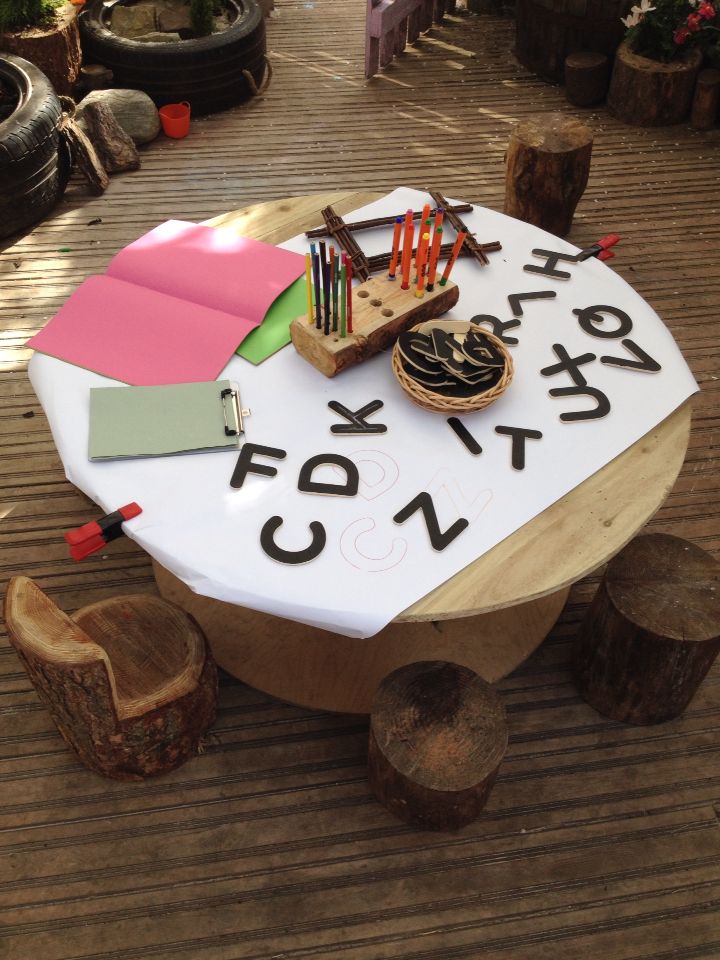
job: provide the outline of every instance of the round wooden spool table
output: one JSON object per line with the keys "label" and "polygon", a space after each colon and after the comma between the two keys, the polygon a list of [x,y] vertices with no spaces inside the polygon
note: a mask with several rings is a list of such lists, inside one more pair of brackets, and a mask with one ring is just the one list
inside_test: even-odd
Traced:
{"label": "round wooden spool table", "polygon": [[[352,639],[199,595],[154,560],[155,575],[160,592],[195,616],[206,634],[218,663],[227,671],[255,688],[296,704],[334,711],[368,713],[378,684],[390,672],[403,664],[423,660],[445,660],[465,665],[492,683],[511,672],[539,646],[561,613],[571,585],[605,563],[637,533],[664,502],[682,466],[689,438],[691,407],[689,400],[630,448],[501,543],[406,610],[379,633],[369,639]],[[345,192],[294,198],[254,205],[208,221],[213,225],[230,225],[244,235],[270,243],[281,242],[322,222],[321,209],[330,204],[341,216],[380,197],[378,193]]]}

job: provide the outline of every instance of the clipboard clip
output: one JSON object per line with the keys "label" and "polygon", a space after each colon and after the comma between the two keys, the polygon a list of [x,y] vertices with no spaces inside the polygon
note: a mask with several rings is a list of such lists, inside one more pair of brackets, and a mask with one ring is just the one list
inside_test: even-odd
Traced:
{"label": "clipboard clip", "polygon": [[251,415],[250,409],[241,407],[239,389],[225,388],[220,393],[223,409],[225,435],[229,437],[241,435],[245,433],[243,417]]}

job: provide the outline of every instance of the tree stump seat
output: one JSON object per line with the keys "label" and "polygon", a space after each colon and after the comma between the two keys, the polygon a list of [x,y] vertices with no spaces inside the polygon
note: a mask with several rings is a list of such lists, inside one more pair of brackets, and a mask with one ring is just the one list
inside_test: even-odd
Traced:
{"label": "tree stump seat", "polygon": [[81,608],[71,619],[27,577],[12,577],[5,599],[5,617],[11,641],[41,699],[45,702],[62,736],[86,766],[103,775],[118,779],[137,780],[172,770],[197,753],[200,740],[215,719],[217,700],[217,670],[204,636],[195,621],[177,606],[151,594],[115,597]]}
{"label": "tree stump seat", "polygon": [[600,713],[615,720],[637,724],[652,724],[672,719],[683,713],[720,651],[720,564],[703,549],[676,536],[652,534],[636,538],[610,561],[596,595],[590,605],[577,637],[574,654],[575,682],[582,697]]}
{"label": "tree stump seat", "polygon": [[593,142],[593,134],[587,126],[575,118],[557,114],[547,116],[531,117],[517,124],[511,134],[506,155],[506,167],[504,213],[561,237],[570,231],[575,210],[588,182]]}
{"label": "tree stump seat", "polygon": [[370,785],[379,801],[395,816],[417,827],[438,830],[456,830],[476,819],[486,803],[507,746],[508,736],[503,703],[490,685],[467,667],[442,661],[421,661],[403,666],[390,673],[380,684],[371,715],[368,768]]}

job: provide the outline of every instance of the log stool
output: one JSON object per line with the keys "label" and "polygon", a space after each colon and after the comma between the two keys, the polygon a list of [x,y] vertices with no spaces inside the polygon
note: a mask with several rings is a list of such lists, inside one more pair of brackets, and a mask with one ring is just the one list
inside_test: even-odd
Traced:
{"label": "log stool", "polygon": [[573,105],[584,107],[592,106],[601,102],[606,98],[610,76],[610,64],[608,56],[602,53],[591,51],[581,51],[569,54],[566,58],[564,73],[566,98]]}
{"label": "log stool", "polygon": [[401,666],[383,680],[377,692],[371,717],[369,744],[369,780],[376,797],[393,814],[414,826],[438,830],[455,830],[474,820],[485,805],[507,746],[508,735],[503,703],[490,685],[466,667],[441,661],[424,661]]}
{"label": "log stool", "polygon": [[528,119],[518,124],[512,133],[507,150],[504,213],[540,227],[558,236],[565,236],[570,230],[575,210],[587,184],[589,173],[593,139],[591,130],[577,119],[561,115],[552,115]]}
{"label": "log stool", "polygon": [[174,769],[198,752],[198,742],[215,719],[217,699],[217,670],[202,633],[194,620],[177,606],[153,595],[136,595],[113,598],[81,608],[71,620],[28,578],[20,575],[10,580],[5,601],[5,617],[10,639],[41,699],[45,702],[63,738],[86,766],[103,775],[124,780],[138,780]]}
{"label": "log stool", "polygon": [[609,563],[598,591],[587,612],[576,643],[574,661],[575,679],[581,696],[600,713],[615,720],[637,724],[651,724],[673,719],[684,711],[720,650],[720,565],[709,554],[690,542],[665,534],[649,534],[636,538]]}

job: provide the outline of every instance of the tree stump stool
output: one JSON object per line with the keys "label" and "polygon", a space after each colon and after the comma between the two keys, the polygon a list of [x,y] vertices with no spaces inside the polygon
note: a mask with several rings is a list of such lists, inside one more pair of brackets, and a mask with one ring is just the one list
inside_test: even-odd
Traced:
{"label": "tree stump stool", "polygon": [[28,577],[12,577],[5,598],[5,616],[10,639],[41,699],[45,702],[63,738],[87,767],[102,775],[125,780],[138,780],[173,770],[198,752],[199,741],[216,717],[217,670],[201,630],[190,616],[173,604],[152,595],[136,595],[113,598],[81,608],[71,620]]}
{"label": "tree stump stool", "polygon": [[609,563],[597,593],[588,610],[577,639],[574,660],[575,679],[581,696],[601,714],[619,721],[637,724],[651,724],[673,719],[684,711],[720,650],[720,564],[698,546],[671,535],[654,534],[637,537]]}
{"label": "tree stump stool", "polygon": [[698,75],[692,103],[690,121],[692,128],[699,130],[708,130],[714,126],[718,117],[718,108],[720,104],[720,69],[707,68],[700,71]]}
{"label": "tree stump stool", "polygon": [[610,63],[607,54],[589,51],[570,53],[565,60],[565,69],[564,74],[566,98],[573,105],[584,107],[592,106],[601,102],[605,99],[608,89],[610,74]]}
{"label": "tree stump stool", "polygon": [[485,805],[507,746],[508,735],[503,703],[490,685],[468,668],[443,661],[424,661],[403,666],[388,675],[379,686],[372,711],[369,741],[369,780],[376,797],[394,815],[417,827],[439,830],[455,830],[475,820]]}
{"label": "tree stump stool", "polygon": [[560,115],[527,119],[517,125],[511,136],[507,150],[504,213],[542,228],[558,236],[565,236],[570,230],[575,210],[587,184],[589,173],[593,139],[591,130],[577,119]]}

